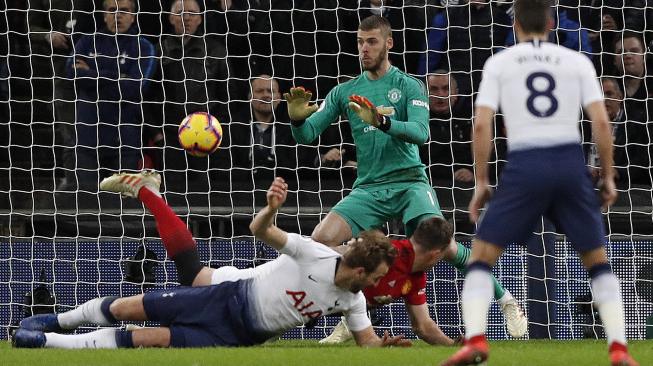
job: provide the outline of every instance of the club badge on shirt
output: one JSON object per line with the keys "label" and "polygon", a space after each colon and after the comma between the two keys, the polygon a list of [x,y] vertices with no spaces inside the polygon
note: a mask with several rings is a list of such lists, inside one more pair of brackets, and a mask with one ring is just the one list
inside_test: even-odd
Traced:
{"label": "club badge on shirt", "polygon": [[408,294],[412,288],[412,281],[408,280],[403,284],[403,286],[401,292],[403,297],[404,296]]}
{"label": "club badge on shirt", "polygon": [[401,99],[402,95],[401,90],[400,90],[396,88],[393,88],[389,90],[387,96],[388,100],[393,103],[396,103]]}

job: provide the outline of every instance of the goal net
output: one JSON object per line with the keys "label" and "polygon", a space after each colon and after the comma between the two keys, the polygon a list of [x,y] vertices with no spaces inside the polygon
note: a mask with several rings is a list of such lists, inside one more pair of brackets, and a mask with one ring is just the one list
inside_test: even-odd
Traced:
{"label": "goal net", "polygon": [[[28,313],[69,310],[92,298],[110,295],[127,296],[178,285],[174,264],[166,257],[152,217],[138,201],[97,190],[99,180],[117,170],[157,169],[163,176],[162,195],[188,225],[198,243],[201,260],[208,266],[253,267],[277,257],[275,251],[252,238],[247,225],[265,202],[265,192],[273,176],[284,176],[291,192],[276,221],[285,230],[308,235],[337,202],[349,193],[356,175],[356,151],[348,122],[340,117],[312,144],[295,144],[281,94],[294,85],[307,87],[319,104],[333,87],[360,74],[356,35],[359,20],[376,13],[387,18],[393,27],[392,65],[424,81],[430,95],[430,140],[419,150],[446,218],[454,225],[457,240],[469,247],[475,228],[469,223],[467,207],[474,188],[471,148],[472,108],[485,60],[514,42],[510,1],[427,0],[283,1],[164,0],[148,2],[114,1],[7,0],[0,7],[0,149],[0,339]],[[653,270],[650,99],[653,8],[645,1],[557,1],[551,41],[584,53],[596,66],[611,114],[619,189],[619,201],[604,213],[610,262],[621,283],[629,338],[642,338],[653,332]],[[498,280],[515,296],[530,318],[528,337],[567,339],[603,337],[602,323],[593,307],[588,278],[568,240],[544,219],[527,243],[509,248],[494,270]],[[427,295],[430,315],[449,336],[457,336],[463,329],[459,296],[464,276],[444,262],[428,272]],[[187,113],[209,112],[221,121],[224,134],[221,148],[207,158],[192,157],[179,147],[176,128]],[[413,336],[403,303],[397,302],[373,312],[379,329]],[[287,338],[323,338],[340,319],[329,317],[286,333]],[[494,183],[506,161],[505,137],[498,114],[491,175]],[[488,334],[495,339],[509,338],[498,305],[491,305]],[[590,170],[599,166],[588,123],[580,124]],[[383,228],[390,235],[404,235],[402,224],[393,220]]]}

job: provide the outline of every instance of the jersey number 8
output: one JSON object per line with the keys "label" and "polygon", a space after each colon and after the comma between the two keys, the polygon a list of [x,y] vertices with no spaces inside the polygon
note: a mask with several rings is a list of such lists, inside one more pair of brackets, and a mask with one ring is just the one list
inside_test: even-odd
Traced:
{"label": "jersey number 8", "polygon": [[[526,103],[528,111],[536,117],[544,118],[552,115],[558,110],[558,102],[553,93],[556,86],[555,80],[549,73],[543,72],[535,72],[530,74],[526,80],[526,86],[530,93]],[[539,109],[535,106],[535,98],[542,97],[549,99],[549,107],[543,110]],[[547,85],[543,90],[539,90],[534,86],[535,80],[540,78],[546,80]]]}

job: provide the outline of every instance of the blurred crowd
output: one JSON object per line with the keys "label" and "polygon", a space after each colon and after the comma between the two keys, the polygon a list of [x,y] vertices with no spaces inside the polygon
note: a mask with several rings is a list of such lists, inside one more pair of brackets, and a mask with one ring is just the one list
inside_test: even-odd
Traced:
{"label": "blurred crowd", "polygon": [[[353,180],[356,168],[356,153],[345,118],[331,126],[313,146],[297,145],[291,135],[289,120],[280,95],[294,85],[306,87],[320,101],[336,85],[361,73],[357,55],[356,32],[360,19],[375,13],[383,16],[392,23],[394,43],[390,58],[393,65],[423,80],[428,90],[431,116],[429,142],[422,147],[421,155],[435,186],[473,185],[473,161],[471,151],[473,104],[484,63],[490,56],[515,43],[510,1],[468,0],[248,0],[167,0],[140,2],[133,0],[6,0],[0,41],[0,119],[53,129],[52,144],[56,149],[55,170],[58,190],[97,190],[97,182],[112,171],[154,168],[163,172],[169,187],[208,178],[248,183],[254,187],[265,188],[273,175],[282,175],[291,183],[301,178]],[[594,64],[602,86],[613,127],[616,169],[622,187],[651,186],[653,66],[650,50],[653,39],[653,0],[559,0],[555,13],[556,27],[549,40],[584,53]],[[206,159],[187,156],[177,143],[177,127],[185,115],[204,110],[219,118],[225,131],[221,149]],[[601,177],[589,127],[584,123],[581,129],[592,176]],[[505,153],[499,115],[496,144],[496,172]],[[7,137],[0,163],[12,165],[11,141]]]}

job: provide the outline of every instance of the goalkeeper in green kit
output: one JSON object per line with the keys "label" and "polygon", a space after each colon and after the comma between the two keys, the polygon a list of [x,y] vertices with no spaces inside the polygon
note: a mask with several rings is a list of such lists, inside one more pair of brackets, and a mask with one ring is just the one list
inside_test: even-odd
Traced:
{"label": "goalkeeper in green kit", "polygon": [[[332,89],[320,105],[309,104],[312,94],[301,87],[293,88],[283,96],[287,100],[293,135],[298,143],[310,143],[344,112],[348,115],[357,154],[357,177],[350,194],[339,202],[316,227],[311,235],[314,240],[330,246],[337,246],[364,230],[382,227],[389,219],[402,218],[406,234],[409,238],[422,220],[433,217],[443,217],[436,195],[429,182],[419,155],[418,146],[425,143],[429,136],[429,120],[428,97],[423,83],[389,64],[388,53],[393,44],[390,24],[384,17],[373,15],[361,21],[357,34],[359,57],[364,71],[361,75]],[[512,337],[522,337],[527,331],[527,320],[515,299],[494,279],[495,295],[506,318],[508,331]],[[441,257],[460,270],[464,270],[471,251],[453,239]],[[337,343],[347,338],[346,324],[340,323],[324,343]],[[428,318],[428,307],[420,307],[420,314],[409,314],[411,320]],[[415,251],[415,262],[421,253]]]}

